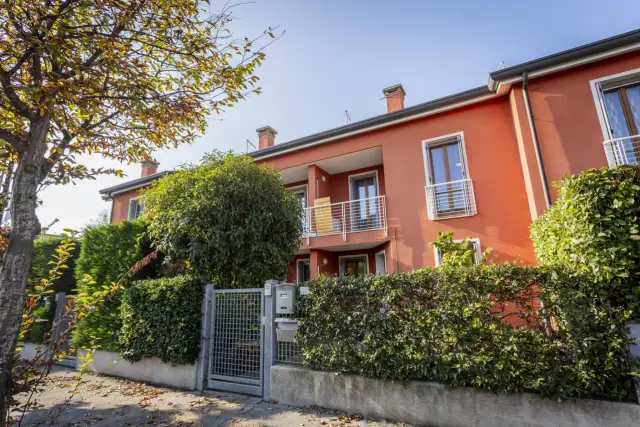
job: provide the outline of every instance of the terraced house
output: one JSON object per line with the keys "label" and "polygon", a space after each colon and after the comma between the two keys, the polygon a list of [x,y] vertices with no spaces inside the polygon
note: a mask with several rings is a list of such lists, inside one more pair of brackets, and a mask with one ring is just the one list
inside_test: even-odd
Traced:
{"label": "terraced house", "polygon": [[[478,252],[490,246],[499,260],[520,259],[530,264],[535,262],[528,226],[557,198],[552,182],[588,168],[639,162],[640,149],[640,29],[490,73],[487,85],[431,101],[405,107],[405,91],[401,84],[383,89],[387,110],[384,114],[284,143],[276,143],[276,130],[269,126],[258,129],[259,150],[249,154],[260,164],[271,163],[280,169],[286,186],[297,194],[306,211],[300,248],[290,266],[289,281],[304,282],[320,273],[353,275],[410,270],[439,263],[439,255],[429,244],[440,231],[454,230],[456,238],[472,237]],[[141,208],[136,198],[137,190],[162,175],[146,164],[142,178],[100,191],[104,197],[113,200],[112,222],[136,216]]]}

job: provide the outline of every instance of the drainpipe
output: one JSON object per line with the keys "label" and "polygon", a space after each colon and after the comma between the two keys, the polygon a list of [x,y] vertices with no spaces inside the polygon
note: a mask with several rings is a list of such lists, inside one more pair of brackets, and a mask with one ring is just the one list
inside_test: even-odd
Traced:
{"label": "drainpipe", "polygon": [[546,203],[548,209],[552,204],[552,203],[549,191],[547,178],[541,153],[537,131],[533,116],[532,111],[528,89],[528,75],[525,71],[522,76],[523,88],[523,94],[528,118],[536,155],[537,162],[540,173],[541,180]]}
{"label": "drainpipe", "polygon": [[111,206],[109,219],[109,223],[112,223],[113,221],[113,217],[115,198],[111,195],[109,195],[109,199],[111,200]]}

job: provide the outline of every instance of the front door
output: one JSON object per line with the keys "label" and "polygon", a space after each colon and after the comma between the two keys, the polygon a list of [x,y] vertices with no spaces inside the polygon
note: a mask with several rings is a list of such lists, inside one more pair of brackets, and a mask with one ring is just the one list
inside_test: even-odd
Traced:
{"label": "front door", "polygon": [[361,256],[352,256],[341,258],[340,263],[340,269],[341,275],[350,276],[355,276],[357,277],[366,275],[368,272],[367,258],[366,255]]}

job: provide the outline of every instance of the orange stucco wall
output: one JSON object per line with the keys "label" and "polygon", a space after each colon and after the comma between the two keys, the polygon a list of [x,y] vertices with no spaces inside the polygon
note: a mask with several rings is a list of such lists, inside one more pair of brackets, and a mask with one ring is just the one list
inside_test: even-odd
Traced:
{"label": "orange stucco wall", "polygon": [[[382,147],[383,164],[377,167],[380,178],[380,193],[386,195],[390,248],[395,259],[388,258],[388,263],[395,263],[398,269],[406,271],[435,264],[434,251],[428,244],[436,238],[438,231],[454,230],[456,237],[479,237],[483,248],[491,246],[497,259],[513,259],[518,257],[527,262],[535,262],[528,231],[530,216],[508,97],[501,97],[489,101],[372,132],[282,155],[267,161],[281,168],[295,166],[378,146]],[[474,184],[478,214],[470,217],[433,221],[428,219],[424,187],[426,183],[423,156],[423,140],[463,131],[469,172]],[[359,171],[350,171],[330,176],[332,201],[348,200],[348,176]]]}
{"label": "orange stucco wall", "polygon": [[[640,69],[640,54],[634,52],[565,71],[530,80],[529,90],[533,114],[539,137],[541,151],[549,183],[556,182],[568,173],[574,174],[588,168],[596,168],[608,165],[602,143],[604,139],[597,113],[596,105],[589,81],[631,70]],[[552,201],[557,197],[556,188],[551,188]]]}
{"label": "orange stucco wall", "polygon": [[138,197],[141,194],[136,190],[120,193],[114,196],[113,207],[111,218],[112,223],[118,222],[124,220],[126,220],[128,216],[129,202],[132,198]]}

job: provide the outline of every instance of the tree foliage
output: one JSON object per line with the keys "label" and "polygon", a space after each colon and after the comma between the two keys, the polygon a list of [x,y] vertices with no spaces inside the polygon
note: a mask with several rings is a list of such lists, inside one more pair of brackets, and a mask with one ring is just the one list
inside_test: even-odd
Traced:
{"label": "tree foliage", "polygon": [[410,273],[356,277],[320,277],[308,283],[312,292],[300,303],[298,343],[302,347],[306,363],[316,368],[392,380],[432,380],[451,386],[477,387],[497,392],[536,391],[546,396],[597,397],[618,400],[635,400],[633,365],[629,358],[626,320],[630,313],[619,307],[612,307],[614,317],[602,304],[590,281],[574,275],[562,268],[532,267],[506,263],[468,267],[427,268]]}
{"label": "tree foliage", "polygon": [[536,255],[540,263],[549,265],[562,264],[569,266],[579,274],[586,275],[597,284],[604,299],[616,306],[627,301],[636,313],[636,317],[640,317],[640,166],[625,165],[613,168],[589,169],[576,176],[568,176],[558,184],[560,196],[553,206],[533,223],[531,230]]}
{"label": "tree foliage", "polygon": [[[0,96],[1,138],[7,143],[0,147],[0,155],[7,160],[35,148],[29,144],[46,144],[46,153],[39,166],[43,182],[63,182],[109,171],[101,169],[91,170],[76,162],[78,154],[93,153],[125,162],[145,160],[154,149],[190,142],[203,131],[209,114],[231,106],[251,92],[257,92],[255,72],[265,55],[253,39],[234,37],[229,26],[234,19],[231,7],[212,15],[208,1],[192,0],[129,1],[111,0],[55,0],[47,1],[14,0],[1,3],[0,11],[0,82],[3,90]],[[46,121],[46,140],[34,141],[28,138],[30,124],[41,120]],[[262,35],[272,34],[270,28]]]}
{"label": "tree foliage", "polygon": [[215,152],[206,156],[199,166],[188,166],[155,182],[153,186],[144,192],[145,212],[149,233],[158,248],[175,262],[185,262],[193,272],[206,279],[218,282],[224,287],[260,287],[266,279],[283,278],[286,274],[288,265],[300,243],[301,225],[301,207],[295,196],[285,190],[279,172],[270,166],[258,166],[249,156]]}
{"label": "tree foliage", "polygon": [[166,363],[179,364],[193,364],[197,359],[199,350],[201,321],[201,307],[203,296],[203,283],[189,276],[178,276],[173,278],[150,279],[135,282],[125,291],[121,308],[122,328],[119,339],[122,357],[132,362],[151,357],[158,357]]}
{"label": "tree foliage", "polygon": [[[34,254],[31,266],[30,275],[28,281],[30,286],[38,285],[42,278],[47,276],[47,272],[51,269],[51,262],[60,246],[67,237],[62,236],[44,236],[34,241]],[[79,254],[79,245],[76,244],[67,260],[67,265],[64,269],[61,276],[52,283],[52,288],[54,292],[64,292],[69,293],[76,287],[75,268],[75,260]]]}
{"label": "tree foliage", "polygon": [[[116,282],[138,261],[152,251],[143,244],[144,240],[144,224],[138,220],[133,221],[122,221],[118,223],[87,227],[82,235],[80,254],[76,262],[75,274],[79,285],[76,293],[82,297],[96,293]],[[74,332],[73,341],[75,347],[91,347],[93,342],[96,347],[111,351],[118,351],[118,337],[122,323],[120,315],[121,295],[115,295],[101,307],[88,314],[86,318],[79,322]],[[151,265],[137,273],[136,278],[143,278],[154,275],[155,267]]]}

